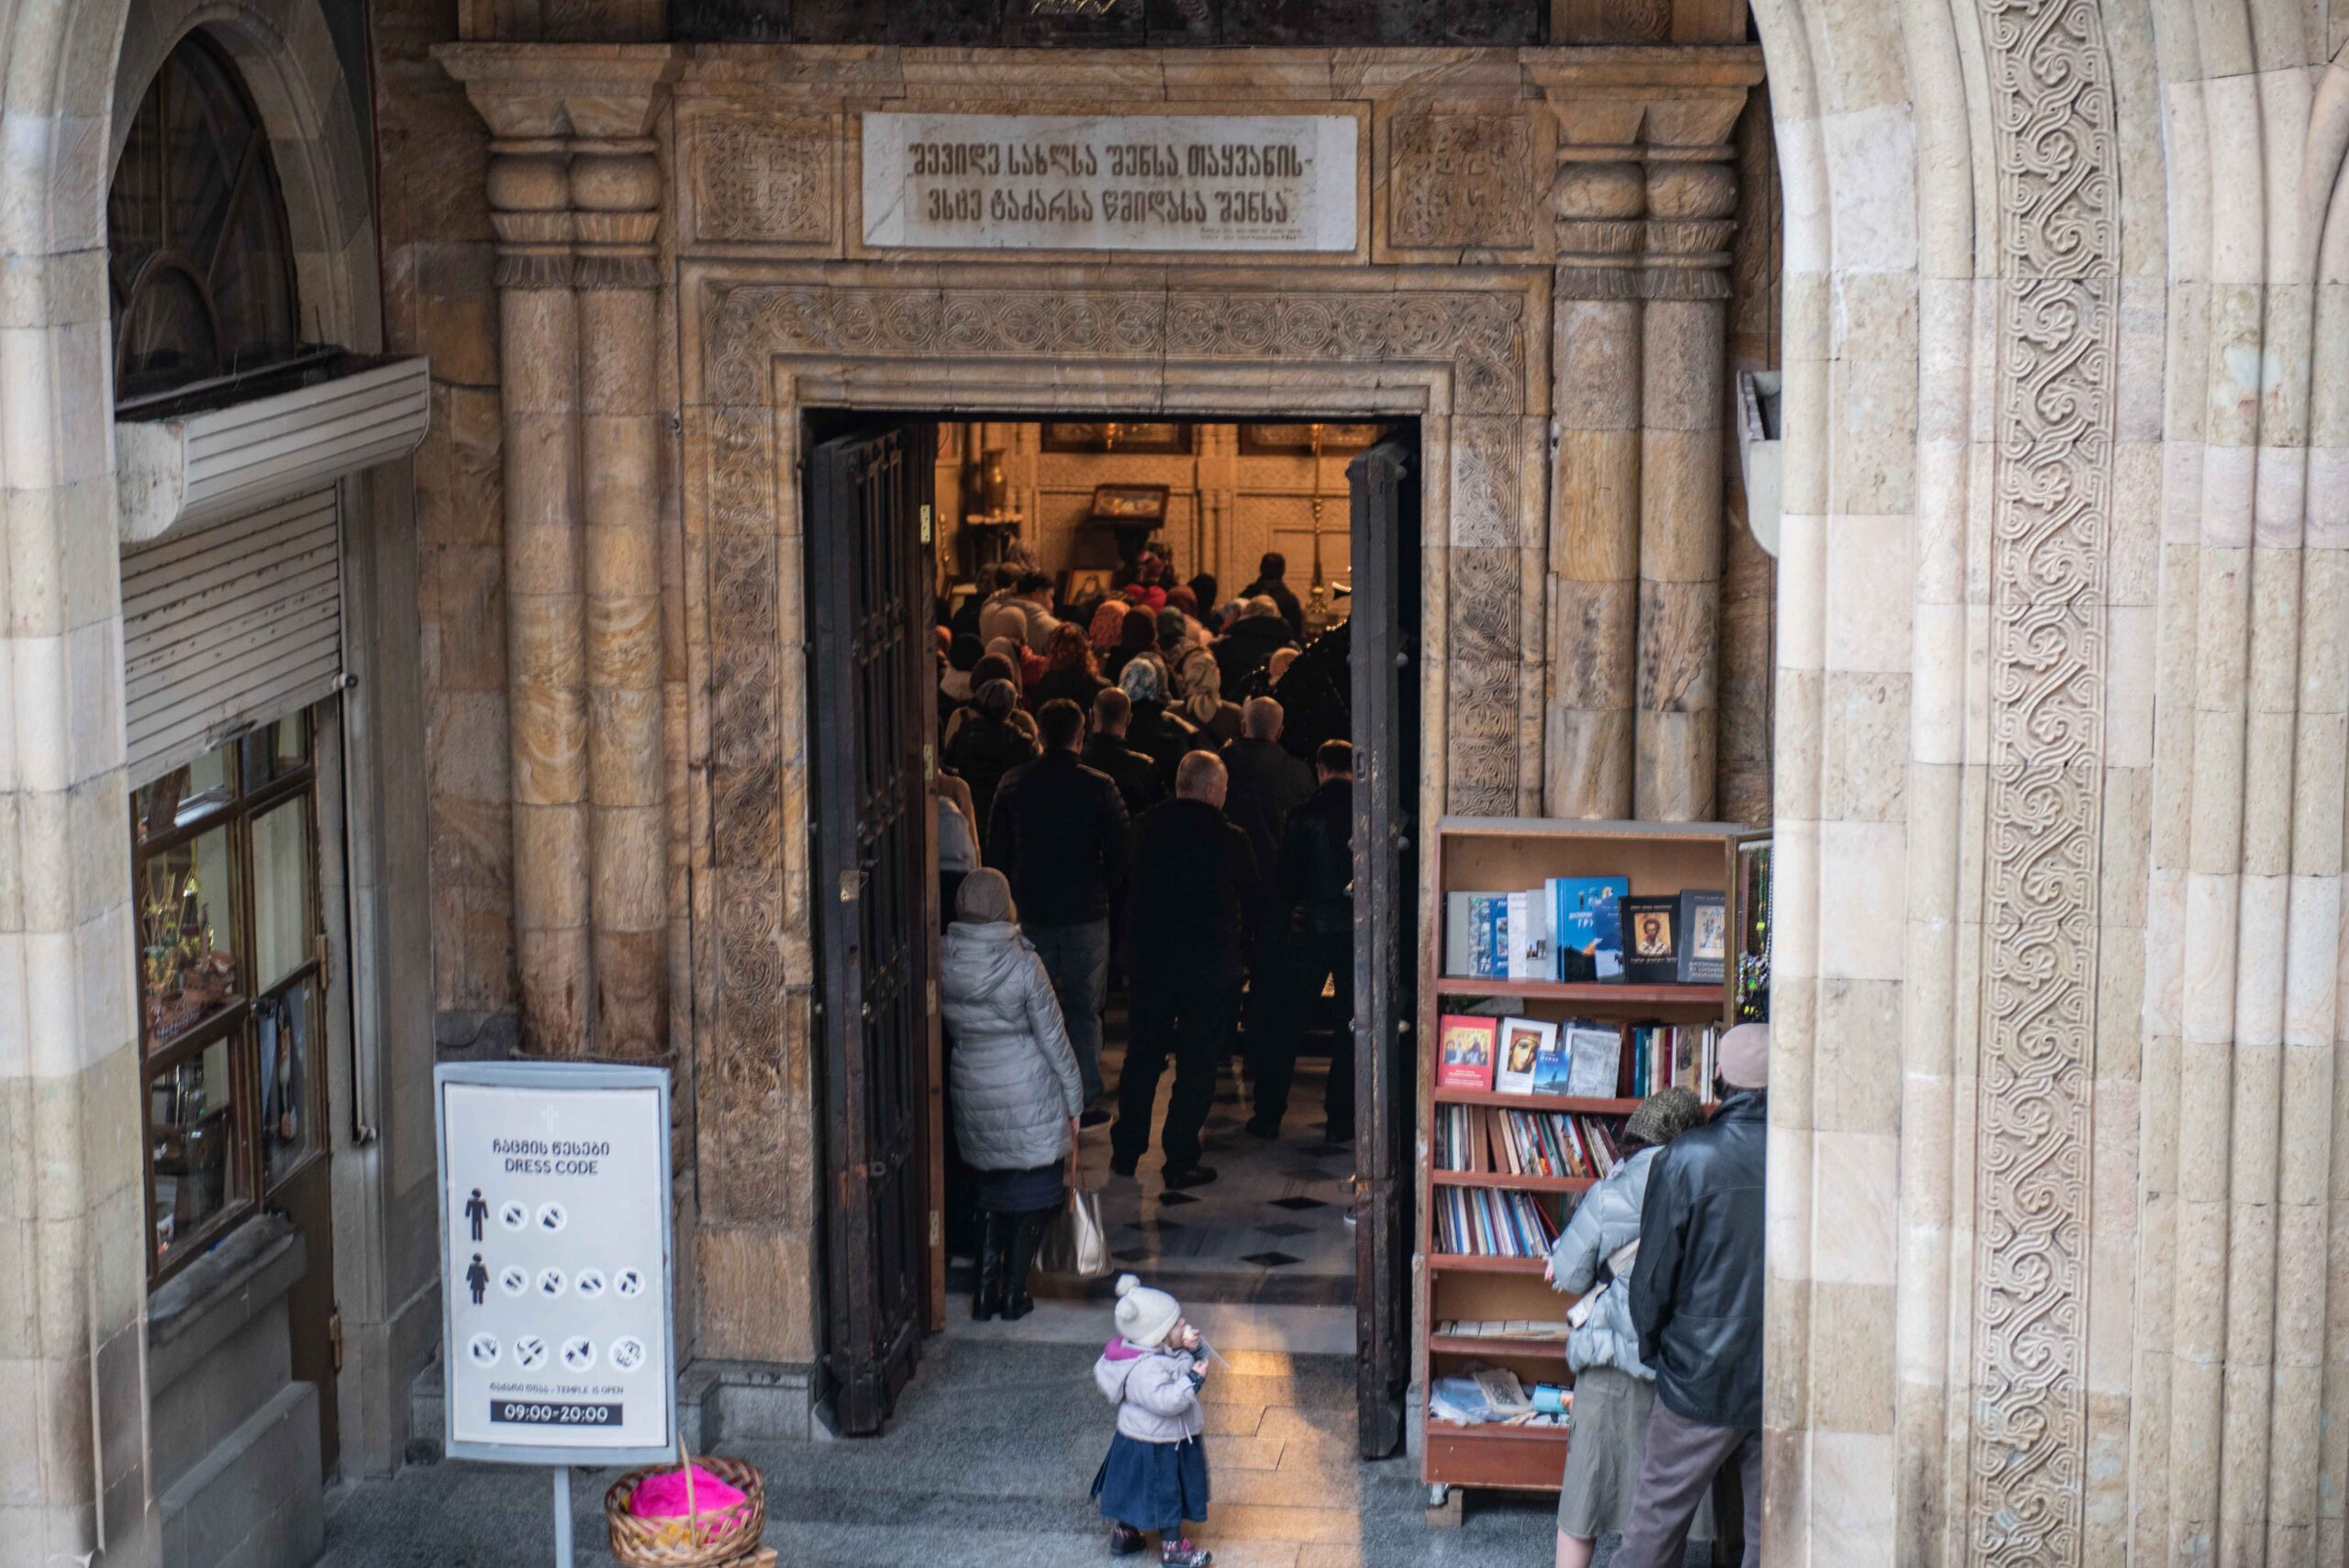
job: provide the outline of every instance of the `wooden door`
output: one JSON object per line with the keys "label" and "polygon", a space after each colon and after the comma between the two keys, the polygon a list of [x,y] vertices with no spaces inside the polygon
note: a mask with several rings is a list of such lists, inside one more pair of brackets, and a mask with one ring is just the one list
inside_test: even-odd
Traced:
{"label": "wooden door", "polygon": [[824,1070],[826,1205],[824,1233],[827,1373],[838,1429],[852,1434],[879,1430],[918,1360],[930,1264],[929,1156],[934,1015],[935,878],[930,875],[928,757],[932,683],[930,572],[928,568],[935,428],[910,422],[841,437],[816,446],[809,462],[809,722],[816,816],[810,900],[818,936],[818,1020]]}
{"label": "wooden door", "polygon": [[1412,1204],[1418,876],[1414,846],[1419,755],[1419,497],[1414,446],[1390,438],[1351,462],[1353,602],[1350,623],[1352,703],[1356,770],[1353,826],[1355,961],[1358,1387],[1359,1446],[1365,1458],[1395,1452],[1404,1434],[1404,1399],[1411,1371],[1409,1306]]}

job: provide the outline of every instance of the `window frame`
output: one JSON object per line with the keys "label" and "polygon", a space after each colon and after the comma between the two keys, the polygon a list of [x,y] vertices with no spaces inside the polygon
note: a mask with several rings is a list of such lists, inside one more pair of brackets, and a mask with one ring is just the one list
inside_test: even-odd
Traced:
{"label": "window frame", "polygon": [[[137,994],[141,1165],[146,1224],[143,1232],[149,1288],[158,1286],[209,1251],[221,1238],[258,1214],[328,1154],[326,1062],[327,968],[318,823],[320,704],[247,728],[222,743],[228,791],[227,801],[188,822],[140,840],[139,794],[152,784],[132,789],[127,806],[134,891],[151,861],[213,831],[227,831],[231,895],[230,938],[239,965],[239,989],[230,1004],[167,1040],[157,1043],[150,1022],[141,951],[134,951],[134,988]],[[173,1237],[167,1256],[157,1243],[156,1124],[151,1094],[157,1077],[195,1062],[224,1039],[228,1044],[230,1102],[237,1114],[228,1158],[234,1162],[229,1188],[242,1190],[189,1233]],[[311,1133],[306,1151],[281,1175],[272,1178],[262,1111],[266,1099],[260,1078],[258,1023],[260,1009],[306,983],[310,984],[307,1026],[310,1059],[301,1103]],[[301,817],[303,914],[308,940],[301,959],[264,987],[259,983],[253,831],[255,821],[291,802]],[[301,725],[301,760],[264,783],[248,789],[250,745],[289,719]]]}

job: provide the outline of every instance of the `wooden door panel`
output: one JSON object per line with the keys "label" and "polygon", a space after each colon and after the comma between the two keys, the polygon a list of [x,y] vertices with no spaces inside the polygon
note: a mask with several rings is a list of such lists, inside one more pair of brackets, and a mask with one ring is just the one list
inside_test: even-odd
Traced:
{"label": "wooden door panel", "polygon": [[1410,1374],[1409,1306],[1415,989],[1418,885],[1412,828],[1417,802],[1419,717],[1417,556],[1418,486],[1412,446],[1389,439],[1351,462],[1353,601],[1350,621],[1353,732],[1355,740],[1354,862],[1358,1221],[1357,1225],[1358,1410],[1360,1450],[1366,1458],[1395,1452],[1404,1435],[1404,1399]]}
{"label": "wooden door panel", "polygon": [[921,547],[930,496],[934,434],[928,425],[898,425],[821,443],[809,462],[810,711],[817,827],[813,840],[829,1199],[825,1219],[827,1368],[840,1429],[859,1434],[879,1429],[918,1359],[929,1275],[928,1212],[932,915],[928,867],[927,691],[930,683],[930,582]]}

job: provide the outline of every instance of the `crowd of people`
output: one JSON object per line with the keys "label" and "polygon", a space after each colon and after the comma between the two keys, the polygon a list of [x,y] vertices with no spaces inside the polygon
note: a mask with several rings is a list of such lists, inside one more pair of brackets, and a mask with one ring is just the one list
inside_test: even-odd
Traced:
{"label": "crowd of people", "polygon": [[[974,1318],[1024,1316],[1038,1240],[1065,1201],[1083,1128],[1110,1123],[1111,1173],[1130,1178],[1151,1145],[1157,1089],[1171,1063],[1174,1081],[1158,1139],[1170,1191],[1213,1182],[1201,1139],[1219,1066],[1240,1034],[1252,1083],[1249,1133],[1277,1140],[1314,1003],[1328,990],[1338,997],[1325,1108],[1330,1143],[1353,1140],[1353,745],[1330,740],[1306,762],[1284,745],[1280,679],[1296,654],[1300,615],[1275,555],[1244,597],[1216,608],[1212,579],[1168,588],[1163,565],[1148,556],[1119,595],[1096,606],[1055,606],[1045,578],[1008,572],[940,633],[940,862],[948,927],[942,976],[954,1151],[977,1216]],[[1578,1296],[1566,1349],[1575,1401],[1558,1514],[1557,1568],[1586,1568],[1600,1536],[1620,1531],[1615,1568],[1678,1568],[1687,1541],[1713,1537],[1712,1483],[1731,1463],[1742,1473],[1745,1568],[1758,1562],[1766,1025],[1743,1025],[1722,1037],[1714,1113],[1684,1087],[1649,1098],[1624,1125],[1625,1157],[1575,1207],[1546,1265],[1553,1284]],[[1118,1434],[1093,1486],[1120,1556],[1158,1534],[1168,1568],[1204,1568],[1213,1558],[1182,1533],[1208,1512],[1208,1476],[1197,1400],[1208,1358],[1174,1300],[1128,1277],[1119,1282],[1118,1329],[1094,1375],[1119,1411]],[[1101,1073],[1101,1020],[1113,970],[1129,983],[1130,1038],[1114,1094]]]}
{"label": "crowd of people", "polygon": [[[1316,1002],[1334,985],[1340,1019],[1351,1018],[1353,746],[1330,740],[1303,760],[1284,745],[1280,682],[1297,653],[1302,615],[1278,555],[1266,555],[1247,595],[1216,606],[1212,577],[1168,587],[1165,563],[1152,552],[1101,603],[1058,606],[1042,574],[1006,568],[939,627],[939,840],[942,908],[952,912],[941,976],[954,1145],[949,1180],[975,1218],[979,1316],[1020,1316],[1036,1235],[1058,1204],[1081,1129],[1110,1123],[1111,1171],[1131,1177],[1156,1135],[1169,1190],[1215,1181],[1200,1139],[1220,1064],[1241,1039],[1254,1087],[1249,1132],[1277,1140]],[[1353,1140],[1352,1031],[1343,1022],[1334,1030],[1325,1137],[1335,1145]],[[1102,1075],[1102,1021],[1113,974],[1130,986],[1130,1037],[1116,1084]],[[1158,1087],[1171,1067],[1174,1081],[1163,1125],[1152,1128]]]}

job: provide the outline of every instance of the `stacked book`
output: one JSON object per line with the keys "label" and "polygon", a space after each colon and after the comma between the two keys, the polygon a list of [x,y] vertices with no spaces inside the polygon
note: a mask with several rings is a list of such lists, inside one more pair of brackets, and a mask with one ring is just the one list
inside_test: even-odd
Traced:
{"label": "stacked book", "polygon": [[1687,1087],[1702,1096],[1709,1095],[1716,1074],[1719,1029],[1712,1026],[1658,1025],[1634,1026],[1630,1031],[1630,1061],[1626,1063],[1627,1096],[1642,1097],[1674,1086]]}
{"label": "stacked book", "polygon": [[1620,1120],[1560,1113],[1438,1105],[1431,1154],[1435,1169],[1457,1172],[1493,1172],[1523,1176],[1597,1179],[1608,1173],[1620,1158]]}
{"label": "stacked book", "polygon": [[1662,895],[1633,895],[1625,876],[1550,877],[1542,886],[1520,891],[1459,891],[1445,895],[1444,973],[1456,977],[1542,982],[1719,984],[1725,979],[1727,951],[1724,895],[1716,891],[1690,888]]}
{"label": "stacked book", "polygon": [[1436,1251],[1448,1254],[1513,1258],[1545,1257],[1560,1232],[1561,1224],[1532,1194],[1486,1188],[1442,1187],[1433,1194]]}

